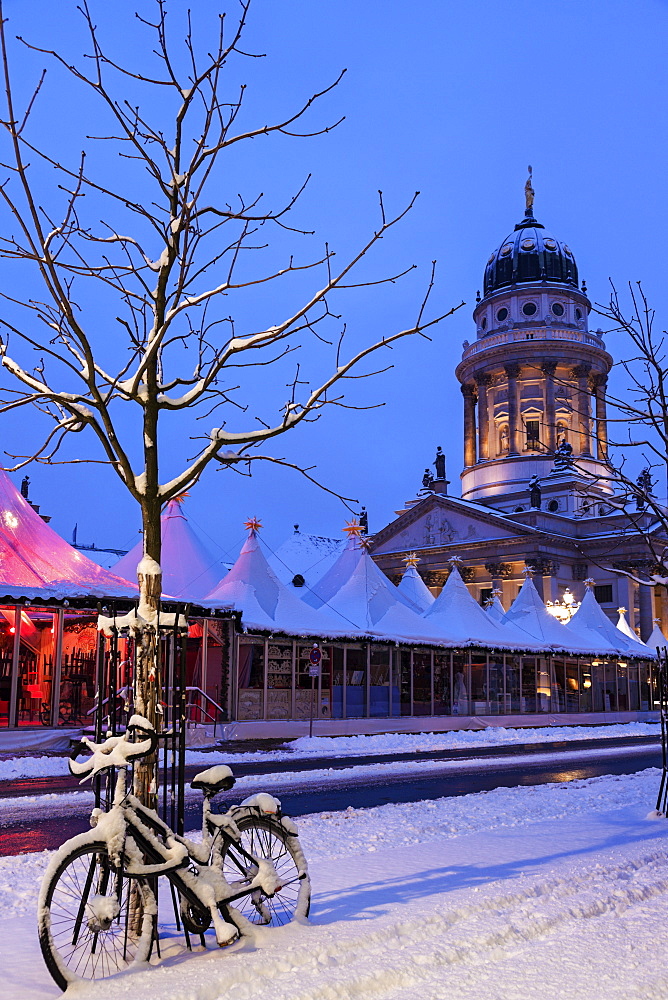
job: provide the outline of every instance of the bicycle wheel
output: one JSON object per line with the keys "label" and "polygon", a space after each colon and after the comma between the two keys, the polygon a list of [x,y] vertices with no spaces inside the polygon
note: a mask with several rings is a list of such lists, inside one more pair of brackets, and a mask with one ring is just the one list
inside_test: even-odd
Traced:
{"label": "bicycle wheel", "polygon": [[58,851],[47,870],[42,884],[38,906],[39,937],[42,954],[50,974],[60,988],[65,991],[69,983],[78,979],[92,980],[109,977],[135,963],[145,961],[150,953],[156,907],[153,893],[146,883],[112,867],[105,842],[90,842],[85,834],[72,840],[70,850],[61,857]]}
{"label": "bicycle wheel", "polygon": [[[250,894],[235,901],[231,906],[250,922],[257,925],[279,926],[288,923],[296,917],[307,917],[310,909],[310,882],[303,853],[297,836],[289,833],[281,824],[280,820],[249,813],[243,816],[235,815],[234,820],[241,834],[241,845],[245,851],[257,858],[271,862],[282,881],[282,887],[272,897],[268,896],[259,889]],[[237,849],[235,840],[227,843],[222,856],[222,873],[230,884],[255,876],[256,867]]]}

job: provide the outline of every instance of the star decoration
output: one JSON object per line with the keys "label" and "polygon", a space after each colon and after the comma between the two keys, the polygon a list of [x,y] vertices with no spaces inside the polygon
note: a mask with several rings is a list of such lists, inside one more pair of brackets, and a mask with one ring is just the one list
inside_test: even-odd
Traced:
{"label": "star decoration", "polygon": [[406,565],[406,568],[411,567],[416,567],[420,560],[415,551],[407,554],[408,555],[402,558]]}
{"label": "star decoration", "polygon": [[256,517],[251,517],[244,523],[244,527],[253,534],[259,531],[262,527],[260,520]]}
{"label": "star decoration", "polygon": [[342,530],[347,534],[349,538],[354,537],[360,537],[362,533],[362,529],[357,519],[353,518],[352,520],[348,521]]}
{"label": "star decoration", "polygon": [[369,535],[360,534],[357,539],[358,543],[358,547],[368,552],[370,548],[373,540]]}
{"label": "star decoration", "polygon": [[185,491],[174,497],[174,502],[182,506],[185,501],[190,495],[190,491]]}

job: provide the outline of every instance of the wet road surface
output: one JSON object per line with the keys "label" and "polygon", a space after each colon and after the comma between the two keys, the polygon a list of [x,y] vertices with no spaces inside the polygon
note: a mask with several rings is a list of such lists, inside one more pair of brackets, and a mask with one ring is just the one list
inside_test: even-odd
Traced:
{"label": "wet road surface", "polygon": [[[272,786],[270,790],[280,798],[284,813],[294,816],[323,811],[337,811],[352,806],[358,808],[460,795],[503,787],[510,787],[576,780],[607,774],[626,774],[661,765],[661,749],[654,737],[646,740],[613,739],[527,746],[499,747],[471,750],[356,758],[264,762],[232,765],[236,774],[285,772],[284,786]],[[87,814],[30,819],[2,826],[0,801],[0,856],[56,848],[66,839],[89,828]],[[460,761],[457,769],[421,776],[417,774],[389,776],[386,771],[352,782],[343,774],[330,773],[326,780],[316,779],[306,785],[291,786],[290,772],[331,767],[341,769],[358,764],[415,759]],[[198,827],[201,821],[201,800],[191,797],[186,803],[186,830]],[[67,778],[64,788],[50,786],[38,789],[32,780],[28,783],[29,791],[8,794],[38,794],[43,791],[70,790],[74,787]],[[241,797],[233,790],[216,797],[216,808],[221,811]],[[481,757],[509,758],[488,766]],[[568,755],[569,750],[588,751],[575,761]],[[526,759],[528,753],[549,755],[546,760]],[[555,760],[555,750],[564,753],[564,761]],[[611,747],[618,747],[618,752],[610,753]],[[190,777],[196,768],[189,768]],[[623,752],[632,746],[633,752]]]}

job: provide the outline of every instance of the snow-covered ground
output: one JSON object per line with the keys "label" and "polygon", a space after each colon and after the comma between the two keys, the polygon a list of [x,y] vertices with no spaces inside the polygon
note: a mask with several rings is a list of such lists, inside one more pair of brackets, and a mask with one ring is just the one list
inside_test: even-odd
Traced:
{"label": "snow-covered ground", "polygon": [[[465,749],[516,744],[593,739],[603,739],[619,736],[660,736],[660,725],[652,723],[628,723],[592,727],[576,726],[550,726],[528,729],[510,729],[495,727],[474,731],[461,730],[443,733],[396,733],[334,737],[303,737],[286,744],[286,751],[242,753],[227,753],[223,745],[218,750],[205,752],[193,750],[187,752],[187,764],[211,764],[214,755],[219,753],[228,764],[266,760],[293,759],[297,756],[304,757],[391,754],[405,752],[422,752],[432,750]],[[0,781],[24,778],[69,775],[66,757],[48,756],[18,756],[0,760]]]}
{"label": "snow-covered ground", "polygon": [[[475,759],[458,760],[419,760],[378,762],[364,765],[360,764],[349,767],[317,768],[310,770],[244,775],[235,780],[235,795],[239,799],[259,791],[267,791],[279,796],[309,786],[320,788],[324,784],[346,788],[361,784],[374,784],[410,777],[422,779],[468,772],[481,766]],[[0,801],[0,827],[36,817],[40,818],[87,814],[93,805],[93,796],[88,779],[84,779],[82,791],[2,797]],[[550,763],[571,766],[591,760],[591,751],[582,749],[562,749],[546,753],[523,753],[516,756],[484,757],[484,768],[491,770],[515,769],[538,763]],[[597,756],[624,758],[646,753],[646,743],[636,746],[604,747]],[[186,786],[186,800],[201,799],[201,792]]]}
{"label": "snow-covered ground", "polygon": [[[161,964],[93,985],[81,983],[67,993],[80,1000],[110,1000],[147,994],[154,1000],[397,1000],[581,1000],[667,1000],[665,972],[668,955],[668,822],[649,818],[656,796],[660,772],[653,769],[628,776],[608,776],[559,784],[495,790],[462,797],[312,815],[299,820],[300,835],[311,866],[315,893],[310,924],[259,930],[254,937],[221,952],[213,946],[188,955],[179,939],[166,924]],[[50,855],[45,853],[0,859],[0,964],[6,996],[36,1000],[59,995],[42,966],[36,943],[34,910],[39,880]]]}

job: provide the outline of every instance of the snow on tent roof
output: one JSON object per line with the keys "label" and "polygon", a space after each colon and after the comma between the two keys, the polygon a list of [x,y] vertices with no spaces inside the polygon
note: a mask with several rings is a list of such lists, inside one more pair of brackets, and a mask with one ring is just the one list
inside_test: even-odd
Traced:
{"label": "snow on tent roof", "polygon": [[[163,591],[171,597],[191,601],[201,601],[216,585],[227,571],[221,555],[212,553],[197,536],[183,513],[182,502],[173,499],[168,504],[161,516],[162,553],[161,558]],[[129,579],[136,579],[137,566],[143,555],[143,544],[141,540],[113,566],[114,572]]]}
{"label": "snow on tent roof", "polygon": [[434,603],[435,599],[432,593],[425,584],[416,567],[414,564],[409,563],[406,567],[397,589],[402,595],[406,597],[423,612],[427,610]]}
{"label": "snow on tent roof", "polygon": [[653,652],[657,649],[663,649],[668,647],[668,642],[660,627],[660,620],[655,618],[653,630],[646,642],[646,644]]}
{"label": "snow on tent roof", "polygon": [[497,593],[495,593],[491,603],[487,606],[486,611],[492,618],[500,622],[505,616],[506,612]]}
{"label": "snow on tent roof", "polygon": [[257,531],[251,530],[237,560],[218,586],[207,596],[206,604],[215,607],[233,608],[241,613],[243,625],[247,629],[269,630],[289,635],[338,636],[350,636],[355,630],[336,616],[307,607],[294,592],[279,581],[260,548]]}
{"label": "snow on tent roof", "polygon": [[268,562],[280,581],[289,585],[297,574],[303,576],[306,585],[311,586],[324,575],[341,553],[345,544],[343,539],[333,538],[301,532],[296,525],[294,533],[278,547],[276,551],[268,556]]}
{"label": "snow on tent roof", "polygon": [[43,521],[17,489],[5,472],[0,472],[0,598],[52,600],[57,601],[73,598],[134,598],[137,593],[136,585],[96,564],[71,546]]}
{"label": "snow on tent roof", "polygon": [[319,582],[305,594],[303,600],[312,607],[333,609],[354,625],[357,631],[380,638],[401,641],[451,645],[437,625],[427,625],[418,608],[393,585],[371,558],[361,540],[352,534],[349,542],[337,561]]}
{"label": "snow on tent roof", "polygon": [[613,653],[619,655],[649,658],[655,654],[645,645],[624,635],[608,618],[596,600],[592,589],[587,587],[584,597],[578,610],[568,623],[563,627],[572,632],[574,645],[584,640],[602,655]]}
{"label": "snow on tent roof", "polygon": [[511,624],[502,624],[489,615],[476,601],[466,587],[457,567],[453,565],[452,569],[440,594],[434,603],[424,614],[425,620],[445,633],[452,644],[459,646],[480,646],[496,648],[535,648],[537,644],[534,639],[519,631]]}
{"label": "snow on tent roof", "polygon": [[629,638],[644,645],[632,629],[626,617],[626,609],[622,608],[618,608],[619,617],[615,627]]}
{"label": "snow on tent roof", "polygon": [[582,637],[574,641],[573,636],[562,623],[549,613],[531,578],[528,574],[518,595],[503,618],[503,623],[509,623],[527,634],[534,641],[554,650],[590,654],[598,652],[598,647]]}

